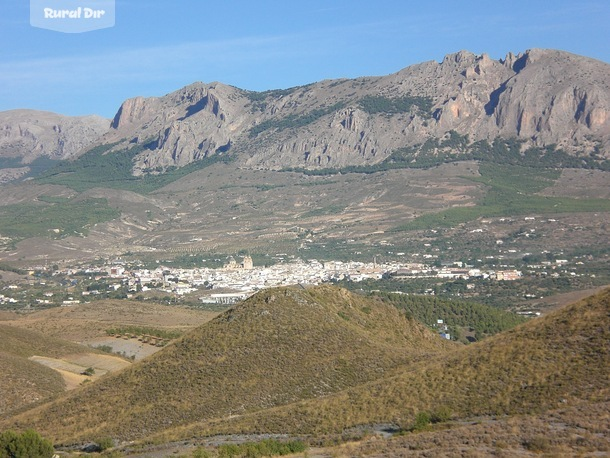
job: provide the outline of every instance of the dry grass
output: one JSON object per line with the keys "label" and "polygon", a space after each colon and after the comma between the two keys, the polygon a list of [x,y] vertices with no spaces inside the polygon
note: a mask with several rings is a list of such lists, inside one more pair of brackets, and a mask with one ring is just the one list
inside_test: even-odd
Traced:
{"label": "dry grass", "polygon": [[218,314],[213,312],[193,310],[179,307],[170,307],[153,303],[123,300],[104,300],[70,307],[62,307],[45,310],[24,315],[10,314],[0,315],[0,319],[6,319],[5,324],[36,331],[46,335],[80,342],[100,337],[105,337],[107,329],[119,326],[141,326],[154,327],[171,330],[186,330],[191,329],[212,319]]}
{"label": "dry grass", "polygon": [[25,358],[36,355],[53,357],[57,357],[72,353],[82,353],[87,350],[85,347],[59,338],[45,336],[37,332],[6,325],[0,323],[0,352],[6,353]]}
{"label": "dry grass", "polygon": [[[78,390],[69,396],[17,419],[12,426],[32,426],[56,440],[71,441],[103,435],[127,439],[142,437],[179,425],[192,423],[201,419],[240,415],[301,400],[321,397],[391,374],[401,367],[434,354],[444,353],[452,345],[429,331],[419,323],[409,320],[393,307],[331,287],[318,287],[313,289],[281,288],[265,291],[194,331],[132,368]],[[57,418],[51,425],[46,418]]]}
{"label": "dry grass", "polygon": [[[120,357],[100,354],[88,353],[87,354],[67,355],[60,359],[47,357],[35,356],[30,357],[29,359],[59,372],[62,376],[66,385],[66,389],[70,390],[75,388],[85,381],[92,381],[96,380],[110,372],[114,372],[125,368],[131,365],[130,362]],[[93,369],[92,374],[86,375],[86,371],[90,368]]]}
{"label": "dry grass", "polygon": [[450,457],[459,456],[484,457],[491,456],[502,457],[525,456],[601,456],[610,454],[610,402],[594,403],[586,402],[570,407],[551,411],[542,415],[518,415],[511,417],[492,418],[488,417],[445,425],[440,430],[404,435],[384,442],[373,438],[352,446],[352,456],[387,457],[423,457],[427,456]]}
{"label": "dry grass", "polygon": [[34,404],[64,391],[65,385],[61,375],[55,371],[23,357],[0,352],[0,365],[1,369],[0,380],[0,420],[26,406]]}
{"label": "dry grass", "polygon": [[[127,361],[106,355],[86,347],[52,337],[45,336],[36,332],[0,324],[0,385],[2,389],[0,397],[0,417],[5,417],[15,411],[60,393],[85,379],[77,375],[88,367],[98,368],[105,372],[118,369],[118,365],[130,365]],[[111,358],[114,362],[114,367],[110,362]]]}
{"label": "dry grass", "polygon": [[[265,291],[200,328],[139,365],[80,390],[52,404],[35,409],[1,426],[34,427],[55,440],[70,442],[103,435],[122,439],[145,438],[156,443],[221,434],[252,433],[283,433],[316,437],[339,434],[352,426],[391,422],[408,428],[418,412],[447,407],[453,412],[453,420],[483,416],[479,423],[454,422],[447,443],[464,442],[446,456],[505,456],[502,448],[520,450],[525,454],[543,453],[560,455],[572,447],[608,450],[602,436],[608,432],[610,311],[610,290],[568,306],[502,334],[476,344],[447,351],[442,340],[400,315],[396,310],[328,286],[307,290],[284,288]],[[408,435],[387,444],[389,456],[403,456],[414,450],[430,455],[430,447],[443,445],[439,430],[419,435]],[[569,426],[574,431],[560,441],[545,440],[555,427],[561,429],[576,412]],[[387,449],[363,448],[355,454],[384,455]],[[584,439],[574,435],[579,427]],[[506,437],[498,433],[508,427]],[[532,427],[523,430],[522,422]]]}
{"label": "dry grass", "polygon": [[310,400],[234,418],[227,418],[204,422],[182,430],[176,430],[164,437],[188,437],[192,435],[243,432],[267,432],[317,435],[338,432],[355,425],[390,422],[405,426],[411,424],[417,412],[446,406],[458,417],[536,413],[563,406],[570,406],[584,401],[592,403],[609,400],[610,289],[606,291],[482,342],[427,361],[419,362],[406,368],[399,374],[361,385],[321,399]]}
{"label": "dry grass", "polygon": [[[86,379],[94,379],[108,372],[113,372],[130,364],[124,360],[65,340],[86,341],[97,336],[106,336],[106,331],[110,326],[125,325],[156,326],[166,329],[189,329],[208,321],[218,314],[214,313],[133,301],[120,301],[108,300],[78,306],[49,309],[24,315],[11,312],[0,312],[0,417],[6,417],[16,411],[61,393],[66,389],[73,389]],[[27,359],[36,356],[46,360],[57,360],[54,367],[45,367],[41,364]],[[92,366],[97,372],[93,377],[84,377],[79,373]],[[66,365],[70,365],[71,370],[64,370]]]}

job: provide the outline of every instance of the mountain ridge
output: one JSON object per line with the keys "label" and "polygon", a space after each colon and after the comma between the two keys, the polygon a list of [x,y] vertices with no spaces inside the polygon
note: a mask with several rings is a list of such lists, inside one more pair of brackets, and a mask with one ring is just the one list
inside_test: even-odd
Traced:
{"label": "mountain ridge", "polygon": [[[247,91],[219,83],[194,83],[163,97],[127,99],[101,136],[75,159],[57,162],[35,176],[18,159],[1,160],[0,181],[14,181],[2,186],[4,206],[0,206],[0,247],[9,262],[45,253],[62,260],[68,248],[75,258],[91,258],[101,251],[114,254],[184,251],[231,253],[235,246],[267,253],[274,249],[266,241],[268,237],[294,241],[281,252],[295,250],[304,243],[293,230],[295,225],[313,232],[316,243],[338,236],[373,244],[388,237],[401,244],[398,232],[430,222],[421,215],[440,211],[444,227],[479,218],[541,212],[605,211],[606,201],[559,201],[536,194],[524,203],[523,194],[529,177],[509,200],[489,191],[478,175],[521,172],[511,166],[531,167],[538,176],[545,168],[564,175],[578,175],[588,191],[577,196],[586,199],[593,188],[606,189],[602,176],[610,170],[609,143],[609,67],[606,63],[560,51],[532,50],[498,60],[464,51],[446,56],[441,62],[431,61],[408,67],[391,75],[322,81],[299,87],[258,92]],[[66,225],[60,214],[89,215],[76,225]],[[573,183],[563,181],[570,186],[552,191],[571,198]],[[44,222],[33,226],[30,214],[40,213]],[[222,227],[241,240],[229,242]],[[15,214],[21,214],[19,228],[14,228]],[[591,168],[599,170],[598,179],[587,173]],[[499,169],[490,173],[488,163]],[[335,215],[345,223],[336,225]],[[97,209],[84,203],[97,202]]]}
{"label": "mountain ridge", "polygon": [[29,164],[39,157],[44,156],[54,160],[64,160],[74,158],[83,153],[99,139],[107,130],[110,124],[108,120],[98,115],[76,116],[66,116],[46,111],[26,109],[17,109],[0,112],[0,157],[18,158],[20,163],[25,165]]}
{"label": "mountain ridge", "polygon": [[[473,140],[494,140],[499,137],[524,139],[531,145],[544,147],[554,143],[571,151],[585,144],[591,149],[595,146],[586,136],[598,136],[606,149],[610,132],[610,87],[607,64],[560,51],[533,49],[517,55],[508,54],[505,59],[497,61],[465,51],[448,55],[439,63],[432,61],[414,65],[387,76],[324,81],[290,89],[254,93],[217,83],[206,85],[197,82],[161,98],[128,100],[123,104],[113,124],[118,127],[110,138],[131,136],[130,141],[137,143],[150,134],[153,122],[161,122],[162,128],[154,128],[153,142],[150,151],[137,157],[135,170],[179,165],[229,149],[237,152],[240,163],[252,168],[313,167],[336,167],[379,163],[397,149],[423,143],[429,138],[441,138],[452,130]],[[145,103],[171,105],[163,113],[163,120],[158,116],[151,120],[149,110],[143,109]],[[142,129],[121,129],[123,117],[130,121],[139,116]],[[427,98],[430,106],[423,109],[407,98]],[[369,98],[375,98],[379,106],[371,107],[364,103]],[[397,100],[405,102],[398,108],[390,106]]]}
{"label": "mountain ridge", "polygon": [[[134,158],[133,174],[161,173],[171,167],[181,167],[213,155],[232,153],[241,166],[257,169],[280,169],[288,167],[318,168],[378,164],[398,149],[420,145],[432,138],[442,138],[452,132],[468,138],[470,142],[500,138],[524,140],[526,146],[545,147],[555,145],[575,155],[593,154],[608,159],[610,143],[610,97],[609,64],[563,51],[534,48],[519,54],[508,53],[504,59],[494,60],[487,55],[461,51],[448,55],[440,62],[430,61],[412,65],[390,75],[321,81],[293,88],[254,92],[219,83],[194,83],[161,97],[134,97],[123,102],[104,133],[89,136],[89,145],[114,144],[116,151],[136,145],[145,146]],[[57,157],[46,148],[39,153]],[[78,156],[88,148],[81,144]],[[75,157],[71,151],[60,158]]]}

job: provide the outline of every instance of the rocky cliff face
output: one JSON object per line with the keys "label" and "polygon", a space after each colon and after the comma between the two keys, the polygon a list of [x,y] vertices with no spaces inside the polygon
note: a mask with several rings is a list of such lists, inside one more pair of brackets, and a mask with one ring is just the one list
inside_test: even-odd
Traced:
{"label": "rocky cliff face", "polygon": [[100,139],[103,134],[108,131],[110,124],[108,120],[97,116],[69,117],[47,112],[28,110],[13,110],[0,113],[0,157],[19,158],[22,164],[28,164],[39,157],[44,156],[54,159],[69,159],[80,154]]}
{"label": "rocky cliff face", "polygon": [[442,62],[427,62],[409,67],[389,76],[327,81],[291,89],[254,93],[216,83],[208,85],[197,83],[163,97],[149,99],[137,98],[126,101],[120,109],[105,140],[127,140],[122,145],[145,142],[151,147],[136,159],[135,173],[183,165],[214,154],[234,152],[244,166],[256,168],[311,167],[337,167],[380,162],[398,148],[420,144],[429,138],[441,138],[451,131],[468,136],[471,141],[500,137],[524,139],[531,145],[544,146],[554,143],[572,153],[589,151],[595,148],[607,157],[610,149],[610,66],[605,63],[559,51],[534,49],[518,55],[508,54],[505,59],[496,61],[484,54],[479,56],[463,51],[445,57]]}
{"label": "rocky cliff face", "polygon": [[200,159],[229,150],[235,138],[244,133],[244,129],[250,121],[248,110],[244,107],[247,102],[238,89],[218,83],[207,85],[196,83],[163,97],[146,99],[139,97],[125,101],[119,110],[111,125],[111,130],[104,138],[105,142],[124,141],[116,148],[123,148],[127,143],[150,145],[149,149],[138,156],[134,170],[136,174],[158,170],[171,166],[183,166]]}
{"label": "rocky cliff face", "polygon": [[573,146],[583,142],[591,135],[606,139],[610,130],[609,118],[610,110],[610,66],[604,64],[557,51],[533,50],[521,56],[505,62],[515,73],[496,89],[486,107],[486,112],[489,116],[488,129],[491,134],[496,126],[500,135],[531,139],[540,144],[558,143],[566,147]]}

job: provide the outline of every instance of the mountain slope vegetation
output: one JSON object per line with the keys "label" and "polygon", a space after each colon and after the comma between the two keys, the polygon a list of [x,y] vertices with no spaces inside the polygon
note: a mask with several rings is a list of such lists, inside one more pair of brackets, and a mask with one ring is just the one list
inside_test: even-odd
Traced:
{"label": "mountain slope vegetation", "polygon": [[413,317],[429,326],[435,325],[438,319],[442,319],[445,324],[455,329],[460,328],[473,329],[476,334],[478,340],[487,335],[492,335],[511,328],[526,321],[527,318],[486,305],[466,301],[454,300],[445,300],[441,298],[426,296],[408,295],[392,293],[376,293],[400,309],[410,313]]}
{"label": "mountain slope vegetation", "polygon": [[610,288],[601,293],[565,307],[486,340],[404,368],[402,373],[364,384],[321,399],[310,400],[234,418],[201,423],[178,433],[186,437],[193,434],[240,433],[259,431],[294,434],[313,434],[338,433],[351,426],[392,422],[404,425],[411,424],[418,412],[436,410],[442,406],[458,418],[486,415],[508,415],[542,413],[548,410],[588,403],[607,403],[610,395],[608,380],[610,363]]}
{"label": "mountain slope vegetation", "polygon": [[28,359],[32,356],[40,356],[56,358],[71,354],[80,354],[92,351],[85,347],[59,339],[48,337],[36,332],[0,324],[0,384],[2,391],[0,398],[0,418],[7,416],[16,410],[63,392],[66,387],[61,375],[56,371]]}
{"label": "mountain slope vegetation", "polygon": [[[20,129],[25,113],[9,112],[0,115],[0,123],[9,135],[0,148],[0,182],[13,181],[0,189],[0,247],[13,261],[42,255],[59,262],[68,245],[75,258],[92,258],[102,251],[115,255],[182,252],[230,254],[234,246],[267,255],[276,246],[280,252],[296,253],[302,242],[291,229],[310,231],[318,245],[327,245],[327,236],[364,242],[353,253],[384,238],[399,244],[405,234],[432,228],[452,228],[481,219],[522,215],[588,213],[582,218],[597,224],[597,212],[608,218],[608,201],[599,193],[572,194],[575,184],[551,191],[567,170],[579,175],[579,187],[594,189],[610,169],[610,83],[607,63],[557,50],[532,49],[497,60],[463,51],[448,55],[440,62],[425,62],[385,76],[322,81],[294,88],[255,92],[217,83],[194,83],[164,96],[126,99],[104,132],[87,136],[88,142],[74,143],[65,154],[51,154],[65,129],[50,130],[38,140],[42,148],[23,149],[31,140],[32,128]],[[27,119],[49,119],[50,114],[27,112]],[[73,121],[84,130],[83,119]]]}
{"label": "mountain slope vegetation", "polygon": [[[133,439],[203,419],[240,415],[305,399],[317,398],[392,374],[399,368],[435,354],[443,354],[454,345],[438,337],[415,320],[409,320],[394,307],[332,287],[322,286],[308,289],[298,287],[271,289],[262,292],[200,327],[139,364],[87,386],[56,402],[27,414],[16,421],[15,425],[29,425],[58,440],[71,441],[105,435],[125,439]],[[58,419],[52,425],[43,419],[50,417]]]}

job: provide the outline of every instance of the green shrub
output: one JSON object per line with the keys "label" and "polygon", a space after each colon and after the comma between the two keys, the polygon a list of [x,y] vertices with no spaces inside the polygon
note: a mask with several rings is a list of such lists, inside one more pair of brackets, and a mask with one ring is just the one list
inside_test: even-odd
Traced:
{"label": "green shrub", "polygon": [[416,416],[412,429],[414,431],[419,431],[424,429],[428,427],[431,422],[431,415],[427,412],[419,412]]}
{"label": "green shrub", "polygon": [[90,367],[86,369],[82,372],[82,375],[89,376],[91,376],[95,374],[95,369],[92,367]]}
{"label": "green shrub", "polygon": [[218,447],[218,458],[232,458],[240,456],[241,451],[239,446],[235,444],[223,444]]}
{"label": "green shrub", "polygon": [[0,458],[51,458],[54,453],[53,444],[48,440],[43,438],[36,432],[32,430],[28,430],[20,434],[13,431],[6,431],[0,434]]}
{"label": "green shrub", "polygon": [[238,458],[236,457],[252,458],[276,456],[280,456],[304,452],[308,447],[301,441],[297,440],[293,441],[283,442],[273,439],[268,439],[258,442],[253,442],[241,444],[226,444],[218,447],[218,458]]}
{"label": "green shrub", "polygon": [[199,447],[191,454],[192,458],[212,458],[212,454],[207,450],[201,447]]}
{"label": "green shrub", "polygon": [[102,437],[104,438],[100,438],[95,441],[97,445],[99,451],[103,451],[111,448],[115,446],[114,440],[112,438],[108,437]]}

